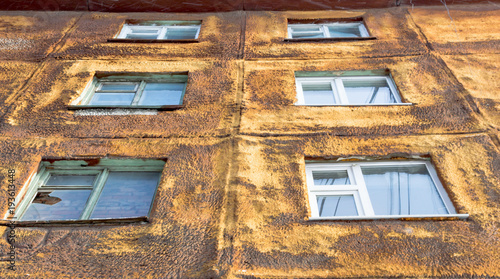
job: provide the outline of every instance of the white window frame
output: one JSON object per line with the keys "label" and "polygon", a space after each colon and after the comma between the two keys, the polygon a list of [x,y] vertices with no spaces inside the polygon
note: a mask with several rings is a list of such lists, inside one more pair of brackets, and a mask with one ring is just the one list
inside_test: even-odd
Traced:
{"label": "white window frame", "polygon": [[[457,217],[463,219],[468,217],[468,214],[457,214],[453,205],[440,181],[436,172],[430,161],[389,161],[367,162],[342,162],[324,163],[306,162],[306,181],[311,215],[309,220],[331,220],[354,219],[387,219],[410,218],[450,217]],[[375,215],[373,208],[361,169],[362,166],[396,166],[399,165],[405,166],[412,165],[425,165],[434,184],[449,214],[417,215]],[[358,216],[342,216],[320,217],[318,209],[317,196],[324,196],[327,195],[353,195],[358,213]],[[314,185],[313,171],[334,171],[338,170],[347,171],[351,185]]]}
{"label": "white window frame", "polygon": [[[288,34],[287,39],[296,39],[298,40],[306,38],[293,38],[293,32],[294,34],[293,27],[318,27],[323,36],[322,38],[347,38],[351,39],[356,38],[371,37],[364,23],[362,22],[332,22],[334,23],[316,24],[288,24]],[[361,36],[351,37],[335,37],[331,36],[330,32],[328,27],[345,26],[349,26],[347,25],[358,26]],[[300,33],[316,33],[314,32],[309,32],[305,31]],[[316,39],[321,39],[320,37]]]}
{"label": "white window frame", "polygon": [[[120,32],[116,37],[117,39],[138,40],[171,40],[165,37],[167,34],[168,29],[188,29],[197,28],[197,31],[193,39],[198,39],[199,33],[200,33],[201,25],[168,25],[168,21],[163,22],[166,25],[159,25],[158,26],[156,22],[149,25],[148,26],[148,22],[144,22],[139,25],[137,24],[133,24],[125,23],[122,28]],[[130,38],[126,38],[128,34],[132,33],[135,30],[145,30],[148,29],[157,29],[157,39],[144,39],[136,38],[138,39]],[[191,40],[190,38],[186,40]],[[178,39],[173,39],[176,40]]]}
{"label": "white window frame", "polygon": [[[145,172],[162,172],[165,162],[161,160],[123,159],[101,159],[101,163],[89,167],[85,161],[64,161],[66,160],[56,161],[54,165],[47,161],[42,161],[36,174],[27,186],[27,190],[23,196],[22,201],[20,196],[16,197],[16,204],[19,204],[12,219],[19,221],[22,217],[35,198],[38,192],[60,190],[91,190],[90,194],[79,219],[55,220],[47,220],[42,222],[76,221],[85,220],[101,220],[99,219],[90,219],[92,213],[98,201],[105,184],[110,171]],[[92,186],[45,186],[51,174],[68,175],[97,175]],[[147,217],[149,217],[161,178],[161,173],[158,182],[150,204]],[[122,217],[120,218],[111,218],[114,219],[133,218],[135,217]],[[22,222],[32,222],[35,220],[23,220]],[[4,218],[8,219],[8,213]]]}
{"label": "white window frame", "polygon": [[[75,109],[82,108],[133,108],[156,109],[167,107],[175,107],[182,106],[187,84],[187,75],[178,74],[180,75],[165,75],[165,77],[148,78],[147,76],[134,76],[132,75],[128,76],[124,75],[120,76],[98,78],[100,77],[94,77],[90,83],[85,89],[80,97],[75,100],[70,107]],[[184,86],[182,94],[180,98],[180,103],[175,105],[138,105],[147,83],[184,83]],[[130,105],[95,105],[89,104],[95,93],[112,93],[112,91],[99,92],[101,89],[104,83],[129,84],[136,84],[135,89],[131,91],[120,90],[119,93],[134,93],[135,95]]]}
{"label": "white window frame", "polygon": [[[344,77],[296,77],[297,102],[294,105],[301,106],[373,106],[396,105],[413,105],[410,103],[403,103],[400,95],[391,77],[389,76],[346,76]],[[361,80],[365,81],[374,80],[380,80],[382,79],[386,80],[392,95],[396,101],[396,103],[377,103],[355,104],[350,104],[344,87],[343,80]],[[336,103],[328,104],[306,104],[303,91],[303,84],[310,83],[312,84],[317,83],[327,83],[331,83],[331,86],[334,97]]]}

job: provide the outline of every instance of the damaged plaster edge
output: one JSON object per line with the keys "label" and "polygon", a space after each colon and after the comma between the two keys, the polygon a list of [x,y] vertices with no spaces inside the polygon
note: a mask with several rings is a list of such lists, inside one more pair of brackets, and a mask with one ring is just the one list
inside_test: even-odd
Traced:
{"label": "damaged plaster edge", "polygon": [[305,162],[310,163],[333,162],[356,161],[372,161],[391,160],[389,161],[396,160],[423,160],[427,161],[431,160],[430,154],[419,154],[397,153],[393,153],[383,156],[384,155],[375,156],[363,155],[341,156],[305,156],[304,158]]}
{"label": "damaged plaster edge", "polygon": [[84,109],[80,110],[75,110],[74,116],[92,116],[113,115],[156,115],[158,114],[158,110],[154,109]]}

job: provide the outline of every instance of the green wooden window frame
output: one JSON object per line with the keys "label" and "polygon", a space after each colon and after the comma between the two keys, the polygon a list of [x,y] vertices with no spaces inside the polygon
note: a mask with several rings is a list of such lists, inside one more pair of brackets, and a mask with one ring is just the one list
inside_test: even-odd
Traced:
{"label": "green wooden window frame", "polygon": [[[69,109],[94,109],[98,108],[109,109],[115,108],[138,109],[149,109],[166,110],[182,108],[183,106],[183,99],[185,94],[188,78],[187,73],[177,74],[141,74],[113,74],[104,76],[98,75],[95,76],[79,98],[71,105],[70,104]],[[159,84],[183,84],[182,91],[179,98],[179,102],[171,104],[145,105],[139,104],[147,85],[152,83]],[[101,94],[99,93],[116,94],[135,94],[130,104],[92,104],[91,101],[95,94]],[[103,90],[102,88],[104,84],[125,85],[134,85],[134,89],[118,90]]]}
{"label": "green wooden window frame", "polygon": [[[125,218],[148,217],[151,211],[151,207],[153,203],[161,177],[161,173],[165,164],[164,160],[121,159],[108,159],[104,158],[98,160],[99,164],[95,164],[95,160],[83,161],[85,160],[72,160],[42,161],[38,171],[30,183],[23,199],[16,210],[15,219],[22,221],[40,221],[38,220],[23,220],[23,217],[39,192],[48,192],[60,190],[70,191],[87,190],[91,191],[79,218],[75,219],[67,219],[41,220],[55,222],[60,221],[75,220],[73,221],[84,220],[115,219]],[[151,172],[158,172],[158,180],[151,199],[147,216],[134,216],[102,218],[90,218],[98,202],[105,187],[110,172],[125,172],[129,174]],[[96,175],[92,185],[56,186],[48,186],[46,185],[51,175],[66,175],[73,176]]]}

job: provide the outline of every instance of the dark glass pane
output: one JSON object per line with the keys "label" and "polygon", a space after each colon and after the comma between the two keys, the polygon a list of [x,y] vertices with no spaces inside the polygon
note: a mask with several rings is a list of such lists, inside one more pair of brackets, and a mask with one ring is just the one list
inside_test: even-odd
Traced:
{"label": "dark glass pane", "polygon": [[116,218],[139,217],[148,215],[152,200],[157,188],[160,172],[110,172],[101,194],[90,219],[109,218]]}
{"label": "dark glass pane", "polygon": [[35,198],[26,211],[21,220],[25,221],[28,220],[78,220],[86,204],[91,191],[92,190],[56,190],[51,192],[38,192]]}
{"label": "dark glass pane", "polygon": [[334,170],[330,171],[314,171],[312,172],[314,181],[314,185],[350,185],[351,183],[348,174],[346,170],[338,170],[332,171]]}
{"label": "dark glass pane", "polygon": [[358,216],[358,214],[355,203],[354,197],[351,195],[335,195],[333,196],[317,196],[318,210],[319,216],[322,217],[345,216]]}
{"label": "dark glass pane", "polygon": [[332,105],[336,103],[334,97],[332,88],[330,82],[320,82],[318,83],[302,83],[302,87],[304,98],[304,103],[307,105]]}
{"label": "dark glass pane", "polygon": [[138,105],[178,105],[182,103],[182,97],[184,89],[185,83],[147,83]]}
{"label": "dark glass pane", "polygon": [[166,39],[172,40],[189,39],[196,39],[196,35],[198,31],[198,28],[192,27],[194,28],[184,28],[168,27],[166,35]]}
{"label": "dark glass pane", "polygon": [[131,32],[126,35],[127,40],[128,39],[157,39],[161,29],[161,27],[140,28],[137,28],[131,27]]}
{"label": "dark glass pane", "polygon": [[295,26],[291,26],[292,32],[322,32],[321,29],[321,27],[317,25],[314,25],[310,24],[312,25]]}
{"label": "dark glass pane", "polygon": [[52,174],[48,180],[45,185],[50,186],[92,186],[95,179],[96,175],[56,175]]}
{"label": "dark glass pane", "polygon": [[111,106],[116,105],[131,105],[132,102],[135,95],[135,93],[95,93],[90,102],[89,101],[89,105],[107,105]]}
{"label": "dark glass pane", "polygon": [[308,26],[292,26],[291,28],[292,32],[291,37],[294,38],[324,38],[324,34],[320,26],[315,25],[312,25]]}
{"label": "dark glass pane", "polygon": [[338,24],[340,25],[328,26],[330,37],[337,37],[341,38],[346,37],[361,37],[361,34],[359,28],[359,24]]}
{"label": "dark glass pane", "polygon": [[385,166],[369,166],[361,167],[372,205],[376,215],[414,215],[437,214],[447,214],[448,212],[424,164],[417,165]]}

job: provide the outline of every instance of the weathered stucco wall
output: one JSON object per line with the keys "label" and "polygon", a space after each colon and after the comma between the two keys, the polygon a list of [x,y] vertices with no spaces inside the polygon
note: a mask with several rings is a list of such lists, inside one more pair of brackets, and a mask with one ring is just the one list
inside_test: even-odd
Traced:
{"label": "weathered stucco wall", "polygon": [[[85,138],[90,137],[155,137],[209,135],[226,135],[230,133],[230,126],[236,113],[235,108],[237,84],[238,66],[234,61],[130,61],[70,60],[61,61],[50,59],[43,64],[35,76],[31,78],[18,98],[8,103],[10,107],[4,117],[3,134],[15,137],[36,136],[69,137]],[[77,111],[69,110],[68,106],[82,95],[88,83],[91,82],[96,72],[154,73],[185,72],[189,71],[186,91],[183,100],[184,108],[173,111],[161,111],[156,115],[82,115]]]}
{"label": "weathered stucco wall", "polygon": [[[459,132],[471,132],[481,130],[484,125],[480,123],[474,110],[476,105],[464,97],[467,93],[440,58],[431,54],[417,56],[364,59],[358,58],[327,60],[262,61],[245,63],[245,90],[241,129],[243,134],[304,134],[316,132],[344,135],[384,134],[384,135]],[[372,70],[389,69],[403,100],[413,105],[375,106],[329,106],[323,107],[295,106],[297,94],[294,75],[296,71],[335,71]]]}
{"label": "weathered stucco wall", "polygon": [[[389,277],[393,276],[412,277],[450,277],[486,275],[498,276],[500,269],[498,263],[500,238],[498,232],[500,185],[500,158],[498,150],[487,135],[479,134],[471,136],[434,135],[430,136],[368,137],[311,136],[302,138],[292,137],[275,137],[259,138],[243,136],[239,142],[238,170],[233,195],[237,196],[234,264],[232,270],[239,275],[252,275],[259,278],[288,276],[296,278],[323,277]],[[429,155],[448,193],[458,212],[471,214],[467,220],[397,220],[375,221],[307,221],[310,214],[305,177],[305,157],[323,159],[354,156],[391,156],[400,159],[417,155]]]}
{"label": "weathered stucco wall", "polygon": [[[2,139],[0,152],[4,155],[1,173],[7,173],[7,168],[15,169],[17,185],[21,187],[31,173],[37,170],[41,157],[64,158],[72,158],[84,156],[103,157],[112,155],[121,157],[144,158],[167,158],[153,206],[149,223],[85,225],[81,226],[67,225],[53,225],[23,228],[16,227],[17,272],[13,272],[7,269],[8,262],[1,261],[0,273],[2,278],[24,278],[28,276],[36,278],[95,278],[99,277],[110,278],[139,277],[154,278],[177,277],[208,277],[215,276],[215,268],[218,257],[218,240],[220,215],[225,193],[228,159],[225,155],[231,144],[225,139],[174,139],[170,140],[150,139],[96,139],[80,140],[53,137],[49,139],[27,140]],[[7,254],[9,246],[4,236],[0,241],[0,248],[3,255]],[[2,195],[0,203],[6,205],[6,195]],[[1,227],[1,234],[5,235],[6,227]]]}
{"label": "weathered stucco wall", "polygon": [[[79,278],[183,278],[442,277],[500,276],[500,192],[499,67],[498,8],[494,3],[485,5],[449,6],[453,23],[444,7],[400,7],[372,10],[298,12],[245,12],[185,14],[137,13],[121,14],[74,12],[0,12],[0,19],[0,181],[4,194],[0,196],[0,207],[7,208],[8,169],[16,169],[16,191],[21,189],[43,158],[122,157],[167,159],[149,222],[73,225],[54,224],[16,228],[17,272],[7,270],[9,246],[5,221],[0,228],[0,278]],[[366,156],[399,159],[415,155],[430,157],[446,190],[459,213],[470,214],[466,220],[447,220],[309,221],[310,212],[305,181],[305,158],[329,159],[341,156]],[[106,71],[136,73],[189,71],[184,108],[173,111],[160,111],[155,115],[79,115],[66,107],[80,95],[95,73]],[[314,107],[296,106],[295,71],[340,71],[389,69],[402,98],[412,106],[378,106]],[[362,16],[375,40],[342,42],[285,42],[287,18],[301,19],[355,17]],[[125,43],[109,42],[126,19],[169,20],[203,20],[199,42],[186,44],[164,43]]]}
{"label": "weathered stucco wall", "polygon": [[[372,57],[401,56],[422,54],[426,52],[425,44],[420,38],[418,31],[406,9],[400,8],[385,9],[338,11],[292,12],[254,12],[247,15],[245,42],[245,59],[256,60],[264,58],[287,59],[334,59],[352,57],[361,57],[365,58]],[[319,42],[315,43],[305,42],[291,42],[283,40],[287,37],[287,19],[315,19],[356,18],[362,17],[371,36],[376,36],[377,40],[359,41]]]}
{"label": "weathered stucco wall", "polygon": [[[242,19],[242,12],[229,12],[231,13],[210,14],[206,13],[200,14],[177,14],[155,13],[126,13],[122,14],[102,13],[84,13],[65,40],[64,46],[53,54],[56,58],[69,59],[111,59],[144,60],[173,60],[190,58],[203,59],[234,59],[238,54],[240,39]],[[201,27],[197,43],[157,43],[147,44],[107,42],[118,34],[125,20],[202,20]]]}

